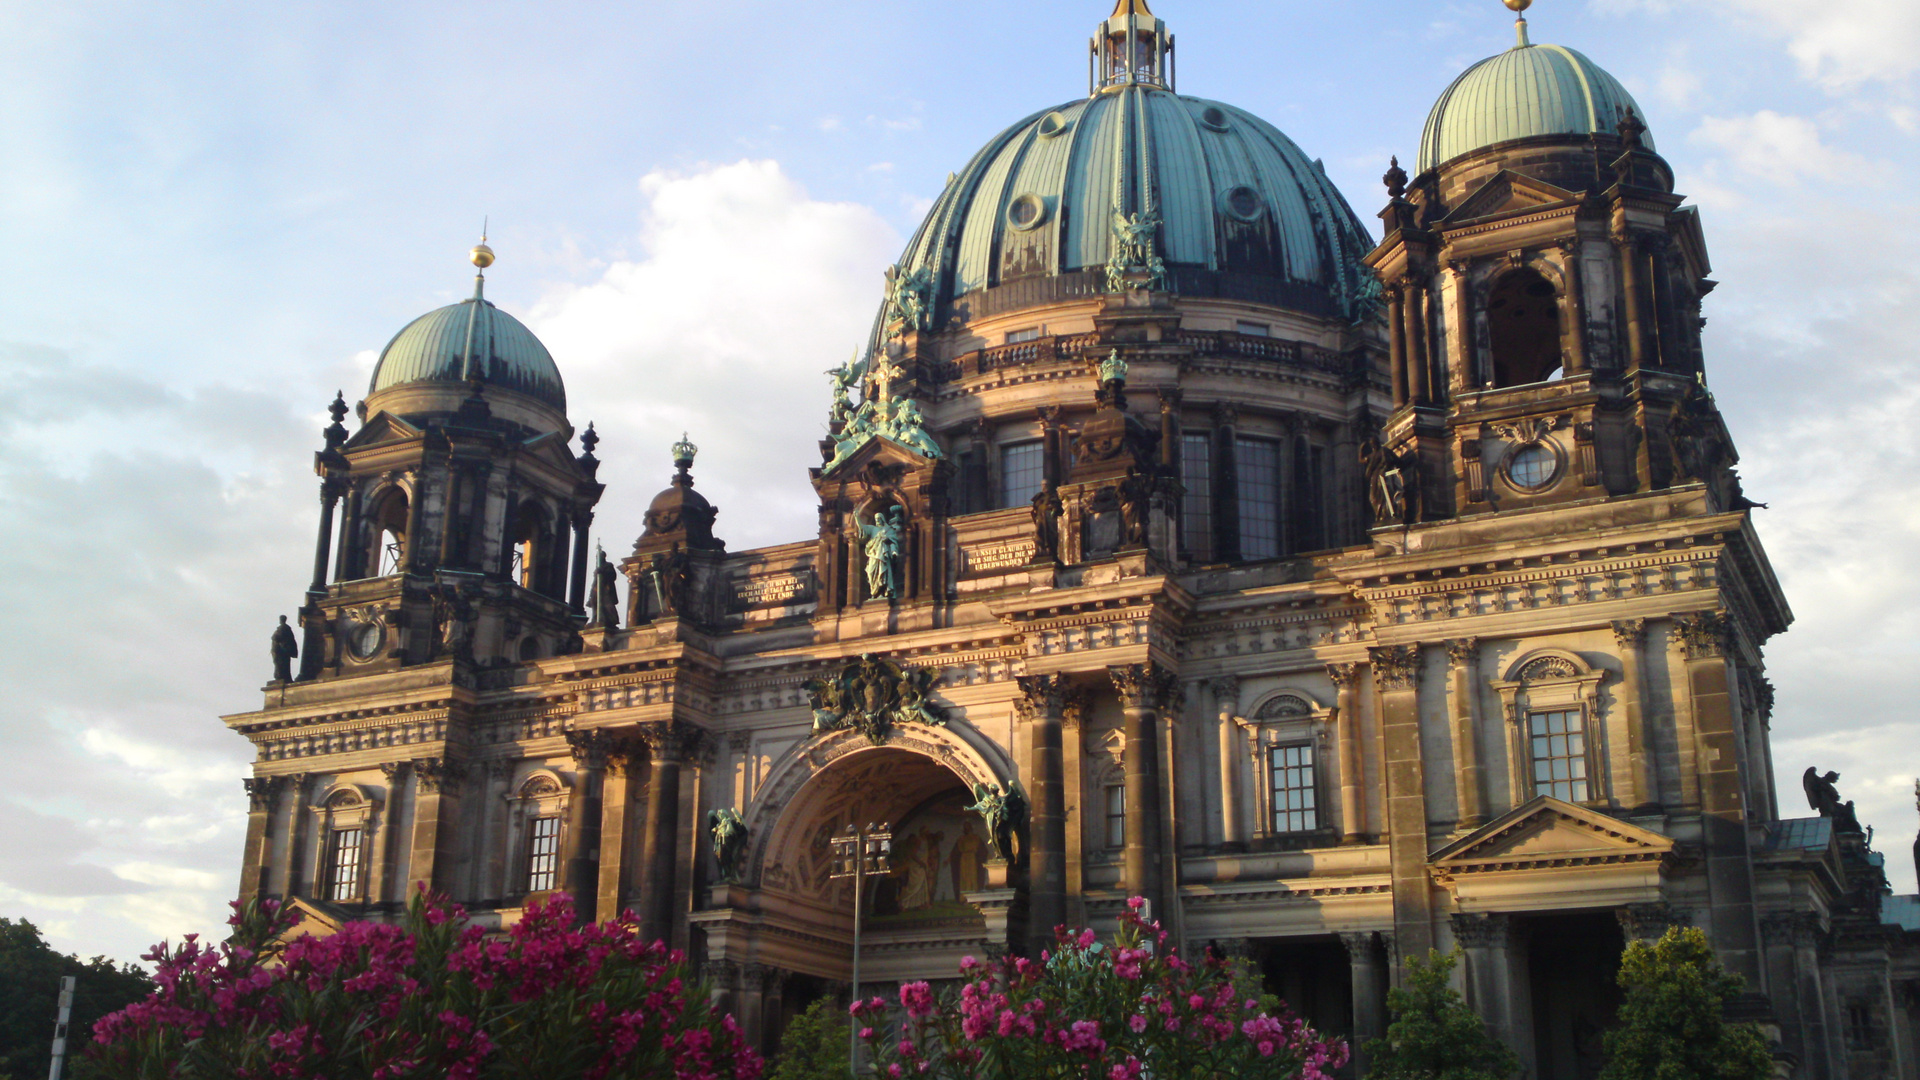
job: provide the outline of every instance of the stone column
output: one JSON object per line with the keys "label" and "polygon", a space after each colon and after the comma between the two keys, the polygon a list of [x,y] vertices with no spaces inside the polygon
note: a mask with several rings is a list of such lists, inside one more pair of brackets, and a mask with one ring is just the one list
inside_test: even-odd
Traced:
{"label": "stone column", "polygon": [[416,790],[409,861],[410,886],[423,885],[430,890],[444,892],[452,887],[449,876],[454,869],[451,858],[441,858],[442,848],[453,833],[458,816],[458,785],[465,775],[464,764],[448,758],[415,759],[411,764]]}
{"label": "stone column", "polygon": [[574,784],[568,800],[564,840],[565,870],[564,887],[574,899],[577,919],[585,922],[593,917],[598,892],[598,869],[604,774],[609,753],[616,741],[603,730],[567,732],[567,737],[575,764]]}
{"label": "stone column", "polygon": [[1654,752],[1644,704],[1644,687],[1641,671],[1646,629],[1646,619],[1615,620],[1611,625],[1622,668],[1620,702],[1625,740],[1613,740],[1616,745],[1624,744],[1628,760],[1625,780],[1628,786],[1621,801],[1622,805],[1632,810],[1651,810],[1657,808],[1661,802]]}
{"label": "stone column", "polygon": [[1428,404],[1430,400],[1430,382],[1428,336],[1424,285],[1409,279],[1404,288],[1405,296],[1402,307],[1406,338],[1405,359],[1408,369],[1408,394],[1410,402],[1416,406]]}
{"label": "stone column", "polygon": [[738,992],[735,998],[735,1016],[745,1039],[757,1049],[764,1044],[765,1004],[767,990],[776,970],[760,963],[744,963],[738,966],[740,971]]}
{"label": "stone column", "polygon": [[1339,794],[1340,828],[1343,843],[1360,843],[1365,832],[1364,810],[1361,798],[1362,768],[1357,686],[1359,665],[1354,663],[1327,664],[1327,671],[1336,688],[1335,718],[1340,789]]}
{"label": "stone column", "polygon": [[1641,255],[1638,244],[1631,236],[1622,234],[1613,238],[1620,268],[1623,311],[1627,334],[1629,370],[1638,371],[1647,360],[1645,302],[1642,294],[1644,273],[1640,265]]}
{"label": "stone column", "polygon": [[642,893],[641,940],[671,940],[674,929],[677,857],[676,846],[679,838],[682,769],[699,740],[699,730],[677,720],[643,724],[639,732],[649,748],[649,772],[646,829],[643,840],[642,868],[647,878]]}
{"label": "stone column", "polygon": [[328,559],[333,543],[333,526],[335,509],[340,493],[340,484],[336,479],[329,477],[322,482],[320,491],[321,515],[316,540],[312,577],[308,592],[312,594],[324,594],[327,581]]}
{"label": "stone column", "polygon": [[1432,901],[1427,872],[1427,819],[1417,691],[1422,658],[1420,645],[1402,645],[1370,649],[1370,658],[1379,706],[1386,793],[1386,825],[1393,890],[1395,936],[1403,955],[1424,957],[1433,944]]}
{"label": "stone column", "polygon": [[1243,846],[1247,838],[1246,822],[1242,813],[1244,805],[1239,773],[1240,741],[1238,737],[1239,680],[1231,675],[1213,679],[1210,687],[1217,709],[1217,743],[1221,820],[1220,842],[1225,845]]}
{"label": "stone column", "polygon": [[1519,1051],[1515,1020],[1515,1006],[1510,947],[1511,916],[1503,914],[1475,914],[1461,912],[1450,915],[1453,934],[1464,954],[1466,1002],[1477,1012],[1496,1036]]}
{"label": "stone column", "polygon": [[584,511],[575,515],[573,522],[574,530],[570,570],[567,591],[567,602],[574,615],[584,614],[584,602],[588,563],[588,542],[590,526],[593,519],[593,513]]}
{"label": "stone column", "polygon": [[[423,466],[409,473],[411,483],[407,511],[406,533],[396,572],[404,574],[416,571],[421,560],[421,534],[428,481],[426,470]],[[376,549],[373,553],[377,561],[382,556],[377,549],[378,538],[376,534]]]}
{"label": "stone column", "polygon": [[333,560],[333,578],[336,582],[364,576],[352,568],[358,550],[356,539],[359,531],[362,505],[362,491],[356,486],[347,488],[344,494],[344,516],[336,539]]}
{"label": "stone column", "polygon": [[1402,290],[1398,282],[1392,282],[1385,288],[1390,336],[1390,366],[1392,405],[1397,409],[1407,404],[1409,400],[1407,368],[1407,345],[1403,316],[1403,303]]}
{"label": "stone column", "polygon": [[1351,1003],[1353,1022],[1352,1058],[1354,1075],[1365,1076],[1367,1069],[1365,1047],[1370,1040],[1384,1037],[1386,1028],[1385,1015],[1386,982],[1379,951],[1374,942],[1375,934],[1371,932],[1344,932],[1337,935],[1349,955],[1351,982]]}
{"label": "stone column", "polygon": [[1567,346],[1565,369],[1567,375],[1583,374],[1588,370],[1586,343],[1586,312],[1580,265],[1581,241],[1576,237],[1562,241],[1558,246],[1561,253],[1565,295],[1564,309],[1567,326]]}
{"label": "stone column", "polygon": [[1100,810],[1097,805],[1101,793],[1086,790],[1084,719],[1092,692],[1084,688],[1071,691],[1066,696],[1062,715],[1063,775],[1065,779],[1063,813],[1065,820],[1074,824],[1065,831],[1066,922],[1076,926],[1087,926],[1086,914],[1081,900],[1084,889],[1084,865],[1087,825]]}
{"label": "stone column", "polygon": [[1140,664],[1108,667],[1109,675],[1120,697],[1124,715],[1125,841],[1123,860],[1125,887],[1129,893],[1149,899],[1155,919],[1169,920],[1161,869],[1163,855],[1158,750],[1159,707],[1171,691],[1171,676],[1151,661]]}
{"label": "stone column", "polygon": [[1758,941],[1753,879],[1743,784],[1738,767],[1740,752],[1735,703],[1727,655],[1731,647],[1732,624],[1725,612],[1703,611],[1675,615],[1673,628],[1684,653],[1689,706],[1697,751],[1695,767],[1698,774],[1707,877],[1713,912],[1710,923],[1716,951],[1728,969],[1741,975],[1755,992],[1767,992]]}
{"label": "stone column", "polygon": [[274,778],[271,788],[277,795],[277,806],[273,813],[274,820],[269,823],[271,872],[266,892],[284,898],[297,892],[296,880],[300,865],[298,849],[304,823],[301,811],[308,778],[307,774],[300,773]]}
{"label": "stone column", "polygon": [[378,829],[371,835],[372,855],[368,894],[371,902],[378,904],[388,903],[391,891],[392,864],[398,845],[395,841],[395,833],[399,818],[398,812],[405,775],[410,769],[409,763],[402,761],[381,762],[380,767],[386,782]]}
{"label": "stone column", "polygon": [[1237,562],[1240,558],[1239,505],[1237,481],[1237,405],[1229,400],[1215,403],[1212,412],[1214,440],[1211,485],[1213,500],[1213,562]]}
{"label": "stone column", "polygon": [[269,862],[272,846],[268,835],[278,777],[247,777],[243,782],[249,801],[249,811],[244,850],[242,872],[238,899],[243,905],[267,890],[271,866]]}
{"label": "stone column", "polygon": [[1477,638],[1450,639],[1447,643],[1450,668],[1459,827],[1471,830],[1486,821],[1486,799],[1484,785],[1484,769],[1480,759],[1478,737],[1480,725],[1478,664],[1479,647]]}
{"label": "stone column", "polygon": [[1160,459],[1163,466],[1175,477],[1180,476],[1181,426],[1179,411],[1183,396],[1182,391],[1177,386],[1158,390],[1158,399],[1160,414],[1161,446]]}
{"label": "stone column", "polygon": [[1478,389],[1476,369],[1477,354],[1468,302],[1469,283],[1467,262],[1452,260],[1446,264],[1447,292],[1448,357],[1452,368],[1447,382],[1453,394]]}
{"label": "stone column", "polygon": [[598,885],[594,917],[599,922],[617,917],[621,910],[627,887],[627,870],[624,857],[628,846],[627,830],[630,799],[630,775],[636,762],[633,747],[622,745],[609,750],[603,776],[599,834]]}
{"label": "stone column", "polygon": [[1028,920],[1031,956],[1052,945],[1055,926],[1066,923],[1066,827],[1062,721],[1068,682],[1064,674],[1017,677],[1022,697],[1015,702],[1027,724],[1030,739],[1029,776],[1031,850],[1029,856],[1030,916]]}

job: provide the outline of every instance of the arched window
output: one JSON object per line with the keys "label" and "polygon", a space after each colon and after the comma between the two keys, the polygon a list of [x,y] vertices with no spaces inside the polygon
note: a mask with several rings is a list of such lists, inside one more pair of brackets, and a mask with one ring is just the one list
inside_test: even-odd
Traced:
{"label": "arched window", "polygon": [[1536,271],[1521,269],[1506,275],[1493,289],[1487,302],[1494,385],[1498,387],[1518,386],[1553,379],[1562,365],[1559,304],[1555,286]]}
{"label": "arched window", "polygon": [[546,564],[550,561],[550,533],[546,513],[538,503],[529,501],[521,503],[514,517],[515,529],[513,536],[511,579],[529,590],[545,593],[547,584]]}
{"label": "arched window", "polygon": [[370,576],[385,576],[399,572],[406,552],[406,537],[409,515],[409,501],[406,491],[394,486],[379,496],[374,510],[368,517],[368,530],[371,546],[363,562],[363,572]]}

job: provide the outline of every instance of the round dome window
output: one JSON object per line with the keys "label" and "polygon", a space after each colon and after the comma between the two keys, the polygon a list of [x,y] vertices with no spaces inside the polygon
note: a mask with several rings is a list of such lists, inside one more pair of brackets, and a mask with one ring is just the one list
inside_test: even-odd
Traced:
{"label": "round dome window", "polygon": [[1227,192],[1224,200],[1227,211],[1236,218],[1245,221],[1251,221],[1260,217],[1264,210],[1264,202],[1258,192],[1247,186],[1238,186]]}
{"label": "round dome window", "polygon": [[1007,209],[1007,221],[1016,229],[1024,231],[1032,229],[1043,223],[1048,215],[1045,201],[1035,194],[1024,194],[1014,199]]}
{"label": "round dome window", "polygon": [[1552,448],[1536,441],[1520,447],[1509,456],[1505,470],[1508,478],[1516,487],[1529,491],[1541,491],[1553,483],[1561,469],[1558,456]]}
{"label": "round dome window", "polygon": [[1053,111],[1045,115],[1039,123],[1038,128],[1039,134],[1044,137],[1055,137],[1065,132],[1070,126],[1070,122],[1063,112]]}
{"label": "round dome window", "polygon": [[1228,127],[1228,119],[1223,110],[1215,106],[1209,106],[1203,110],[1199,118],[1202,125],[1217,131],[1225,131]]}

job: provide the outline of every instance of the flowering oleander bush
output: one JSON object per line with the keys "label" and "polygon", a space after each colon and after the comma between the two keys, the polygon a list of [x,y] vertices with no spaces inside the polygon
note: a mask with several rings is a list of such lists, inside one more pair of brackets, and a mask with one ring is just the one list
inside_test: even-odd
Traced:
{"label": "flowering oleander bush", "polygon": [[157,963],[157,993],[99,1021],[80,1076],[138,1080],[218,1078],[312,1080],[617,1080],[642,1077],[681,1080],[758,1080],[762,1063],[728,1016],[717,1015],[687,978],[682,956],[658,942],[642,942],[630,915],[599,925],[574,926],[572,903],[563,896],[530,907],[522,921],[502,937],[468,925],[460,908],[418,895],[400,926],[350,921],[335,936],[276,940],[293,923],[272,899],[236,906],[231,937],[216,946],[189,937],[179,946],[159,945],[144,958]]}
{"label": "flowering oleander bush", "polygon": [[1281,1007],[1268,1011],[1236,979],[1234,969],[1220,957],[1189,964],[1167,946],[1167,933],[1137,915],[1141,900],[1133,898],[1112,943],[1101,943],[1092,931],[1056,931],[1057,945],[1037,959],[1011,958],[991,965],[964,959],[961,985],[941,1001],[924,981],[901,986],[897,1008],[878,997],[855,1003],[851,1009],[876,1071],[895,1080],[924,1076],[931,1080],[1133,1080],[1152,1078],[1263,1080],[1324,1080],[1348,1058],[1344,1041],[1324,1039]]}

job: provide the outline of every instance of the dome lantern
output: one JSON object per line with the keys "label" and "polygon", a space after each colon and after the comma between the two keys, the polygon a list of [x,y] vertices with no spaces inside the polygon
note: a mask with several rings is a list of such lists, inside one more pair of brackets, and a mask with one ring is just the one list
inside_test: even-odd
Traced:
{"label": "dome lantern", "polygon": [[1171,68],[1174,40],[1163,21],[1154,16],[1145,0],[1118,0],[1112,14],[1100,24],[1089,44],[1089,95],[1130,86],[1142,86],[1170,90],[1174,88]]}

